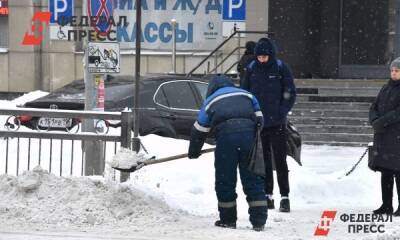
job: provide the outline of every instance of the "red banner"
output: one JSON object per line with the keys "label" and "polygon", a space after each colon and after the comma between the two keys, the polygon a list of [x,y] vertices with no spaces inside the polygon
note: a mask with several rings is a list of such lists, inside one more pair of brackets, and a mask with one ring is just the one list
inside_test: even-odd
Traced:
{"label": "red banner", "polygon": [[0,16],[8,16],[9,12],[8,5],[8,0],[0,0]]}

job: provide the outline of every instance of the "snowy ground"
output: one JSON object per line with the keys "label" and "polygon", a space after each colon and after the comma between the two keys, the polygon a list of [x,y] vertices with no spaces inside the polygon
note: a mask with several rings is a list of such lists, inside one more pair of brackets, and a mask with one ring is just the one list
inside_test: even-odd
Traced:
{"label": "snowy ground", "polygon": [[[303,167],[299,167],[292,159],[288,159],[290,171],[292,213],[286,214],[274,210],[270,211],[265,231],[260,233],[252,231],[248,222],[247,205],[239,183],[237,187],[239,220],[237,230],[219,229],[212,225],[217,218],[216,201],[214,186],[213,154],[206,154],[195,160],[184,159],[146,167],[132,174],[129,182],[121,184],[112,181],[110,176],[89,178],[77,177],[59,177],[39,168],[19,176],[0,175],[0,239],[233,239],[314,239],[314,232],[324,210],[338,210],[337,216],[331,227],[328,239],[400,239],[400,219],[394,218],[392,223],[385,223],[386,234],[356,234],[347,232],[347,224],[339,220],[340,214],[366,214],[380,205],[379,174],[369,171],[365,159],[351,176],[344,177],[345,172],[355,163],[363,152],[364,148],[354,148],[319,146],[304,146],[302,153]],[[186,152],[188,141],[163,138],[153,135],[142,138],[144,144],[151,153],[159,157]],[[15,106],[15,102],[2,101],[0,105],[10,107]],[[275,199],[279,203],[279,195],[276,187]],[[4,146],[4,140],[0,140],[0,147]],[[0,168],[4,163],[4,159],[0,159]],[[0,118],[0,124],[4,123],[4,118]],[[398,205],[394,200],[394,208]],[[47,164],[42,167],[47,170]],[[33,96],[24,96],[27,99]]]}

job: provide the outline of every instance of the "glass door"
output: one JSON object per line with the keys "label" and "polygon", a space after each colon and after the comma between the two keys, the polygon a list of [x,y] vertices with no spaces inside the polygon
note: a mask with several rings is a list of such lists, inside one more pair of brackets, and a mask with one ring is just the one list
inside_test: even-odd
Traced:
{"label": "glass door", "polygon": [[388,67],[391,61],[400,55],[399,46],[399,4],[400,0],[341,0],[340,15],[339,58],[339,77],[344,78],[386,78],[390,75]]}

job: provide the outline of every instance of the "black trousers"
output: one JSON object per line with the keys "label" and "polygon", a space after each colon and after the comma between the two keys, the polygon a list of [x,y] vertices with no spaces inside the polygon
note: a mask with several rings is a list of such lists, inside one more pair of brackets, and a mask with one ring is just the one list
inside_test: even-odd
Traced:
{"label": "black trousers", "polygon": [[274,159],[277,176],[278,183],[281,196],[288,196],[290,191],[289,186],[288,172],[288,168],[286,160],[287,152],[287,148],[286,144],[287,140],[287,133],[285,124],[280,126],[264,128],[261,132],[261,139],[266,172],[265,183],[265,190],[266,194],[272,195],[274,186],[273,171],[273,166],[272,162]]}
{"label": "black trousers", "polygon": [[392,202],[393,198],[393,194],[394,180],[395,178],[396,184],[398,197],[399,205],[400,203],[400,173],[389,170],[382,170],[381,173],[381,181],[382,201],[384,206],[389,207],[393,207]]}

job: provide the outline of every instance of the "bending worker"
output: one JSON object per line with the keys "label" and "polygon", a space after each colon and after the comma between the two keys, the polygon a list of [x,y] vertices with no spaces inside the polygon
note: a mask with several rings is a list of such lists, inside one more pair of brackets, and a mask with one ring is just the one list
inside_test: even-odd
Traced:
{"label": "bending worker", "polygon": [[237,195],[235,191],[237,179],[237,169],[239,165],[240,177],[249,207],[250,221],[255,231],[262,231],[266,222],[267,216],[267,203],[264,188],[264,179],[248,170],[249,157],[254,147],[257,129],[257,124],[263,124],[263,119],[259,104],[255,97],[247,91],[235,87],[231,80],[227,77],[223,76],[216,76],[211,81],[208,88],[207,97],[202,107],[192,130],[189,151],[189,158],[198,158],[202,147],[211,129],[215,136],[216,141],[215,160],[215,188],[218,201],[218,208],[220,220],[216,221],[215,225],[219,227],[236,228],[237,215],[236,202]]}

